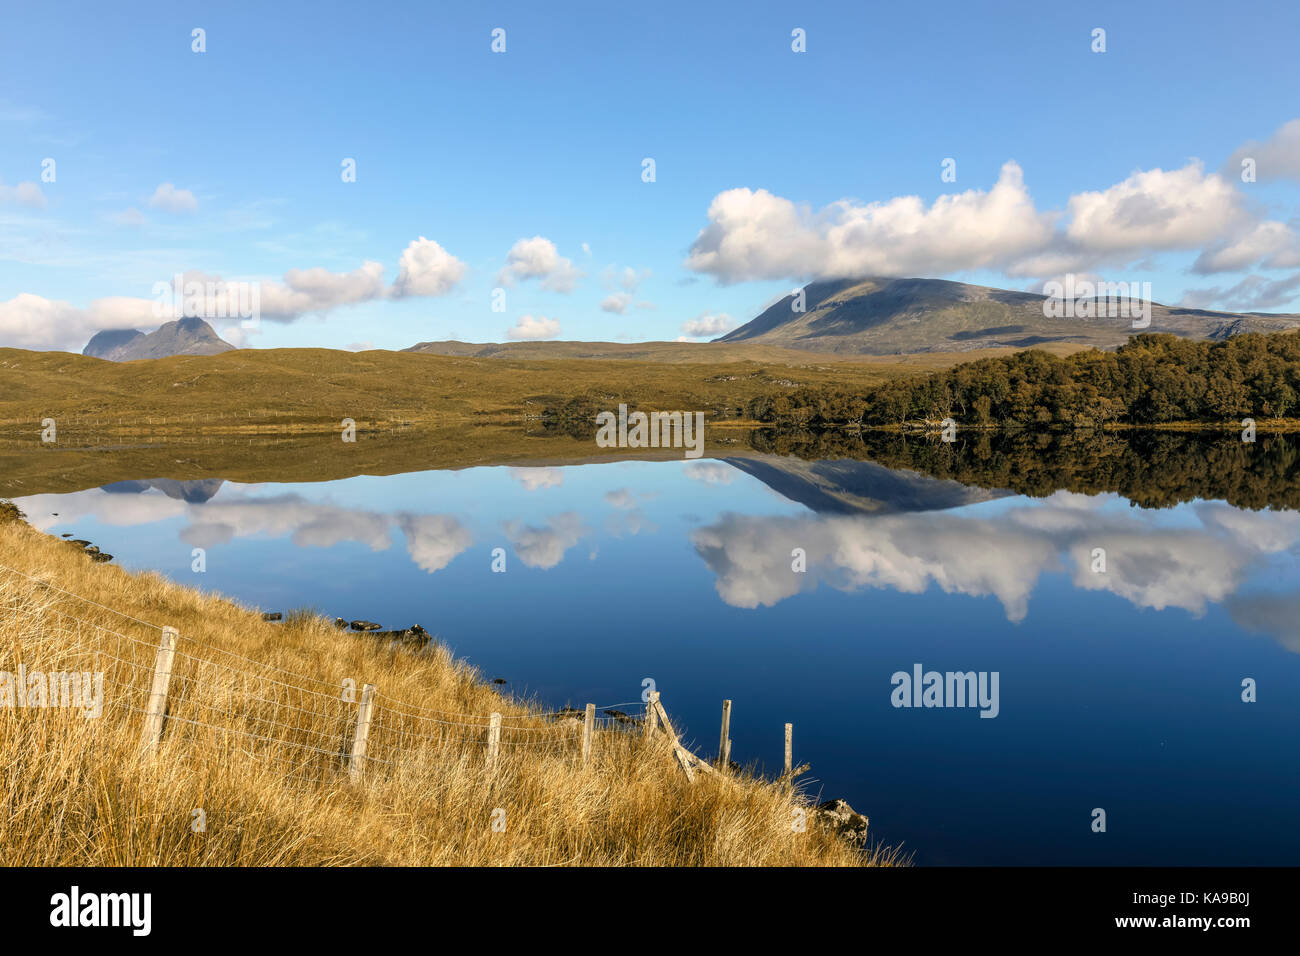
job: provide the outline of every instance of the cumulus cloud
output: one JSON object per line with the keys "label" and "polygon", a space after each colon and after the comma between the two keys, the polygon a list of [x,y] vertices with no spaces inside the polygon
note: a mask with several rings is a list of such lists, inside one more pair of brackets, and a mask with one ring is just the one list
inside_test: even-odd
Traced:
{"label": "cumulus cloud", "polygon": [[158,325],[158,321],[153,315],[153,300],[122,298],[97,299],[84,309],[62,300],[51,300],[32,294],[22,293],[0,304],[0,345],[38,350],[69,349],[79,351],[88,339],[100,330],[133,328]]}
{"label": "cumulus cloud", "polygon": [[143,213],[137,207],[130,207],[110,217],[112,221],[120,225],[135,227],[143,226],[147,220]]}
{"label": "cumulus cloud", "polygon": [[1089,252],[1143,254],[1150,249],[1190,249],[1215,239],[1224,231],[1241,223],[1246,217],[1241,195],[1229,182],[1216,174],[1205,175],[1202,163],[1192,162],[1180,169],[1138,171],[1106,190],[1082,192],[1071,197],[1068,204],[1070,221],[1065,231],[1067,239]]}
{"label": "cumulus cloud", "polygon": [[549,518],[545,527],[526,525],[517,520],[504,522],[502,526],[517,557],[527,566],[545,570],[556,566],[562,561],[566,551],[576,545],[587,531],[577,513],[567,512]]}
{"label": "cumulus cloud", "polygon": [[1285,648],[1293,653],[1300,653],[1300,594],[1283,594],[1264,593],[1238,596],[1230,598],[1226,605],[1233,621],[1246,630],[1267,635],[1274,638]]}
{"label": "cumulus cloud", "polygon": [[173,183],[165,182],[158,186],[154,193],[148,201],[150,206],[167,212],[177,214],[194,212],[198,207],[197,199],[191,191],[186,189],[178,189]]}
{"label": "cumulus cloud", "polygon": [[729,314],[703,312],[698,316],[683,323],[681,327],[682,334],[690,338],[713,337],[721,335],[735,328],[737,324]]}
{"label": "cumulus cloud", "polygon": [[517,467],[509,469],[511,477],[527,490],[530,491],[563,486],[563,472],[561,468],[545,467]]}
{"label": "cumulus cloud", "polygon": [[500,285],[512,285],[519,280],[540,279],[543,287],[556,292],[567,293],[572,291],[583,273],[575,267],[570,259],[560,256],[554,242],[539,235],[526,239],[519,239],[508,252],[505,265],[498,275],[497,280]]}
{"label": "cumulus cloud", "polygon": [[730,485],[734,480],[738,470],[733,467],[719,462],[706,462],[689,463],[683,467],[683,474],[689,479],[712,485]]}
{"label": "cumulus cloud", "polygon": [[[260,283],[262,317],[277,320],[291,320],[305,314],[323,312],[344,305],[361,303],[383,298],[385,294],[384,267],[379,262],[368,261],[352,272],[336,273],[321,267],[291,270],[285,273],[282,282],[264,281]],[[225,284],[217,277],[202,277],[207,280]]]}
{"label": "cumulus cloud", "polygon": [[621,315],[625,314],[633,300],[633,296],[627,293],[615,293],[608,296],[600,302],[599,307],[602,311]]}
{"label": "cumulus cloud", "polygon": [[[465,265],[433,241],[421,237],[409,244],[399,260],[399,276],[392,286],[385,286],[384,265],[370,260],[349,272],[333,272],[321,267],[288,270],[280,280],[233,280],[195,270],[182,273],[182,288],[186,302],[184,313],[212,320],[241,313],[237,305],[250,302],[255,289],[261,318],[288,323],[308,314],[322,314],[339,307],[393,298],[442,295],[450,291],[465,273]],[[94,333],[108,329],[153,329],[174,316],[156,298],[108,297],[95,300],[86,308],[24,292],[0,305],[0,344],[33,349],[80,349]],[[191,283],[200,283],[205,295],[191,302],[186,287]],[[540,323],[553,323],[558,335],[558,323],[541,318]],[[171,276],[161,282],[170,286]]]}
{"label": "cumulus cloud", "polygon": [[530,341],[552,339],[560,335],[560,325],[558,320],[538,316],[524,315],[518,321],[515,326],[506,331],[507,338],[511,340]]}
{"label": "cumulus cloud", "polygon": [[12,187],[7,186],[0,182],[0,203],[11,203],[29,208],[42,209],[46,207],[47,200],[39,184],[33,181],[23,181]]}
{"label": "cumulus cloud", "polygon": [[[993,520],[951,512],[877,516],[756,517],[729,515],[693,533],[693,546],[717,576],[715,587],[725,603],[740,607],[769,606],[820,583],[850,591],[872,586],[917,594],[934,585],[949,593],[997,597],[1010,621],[1023,621],[1039,577],[1046,571],[1067,569],[1076,588],[1108,591],[1142,608],[1179,608],[1201,615],[1209,602],[1222,602],[1235,594],[1260,556],[1296,547],[1300,540],[1300,519],[1270,512],[1246,514],[1221,504],[1204,504],[1193,511],[1201,527],[1168,526],[1157,512],[1115,512],[1105,508],[1116,496],[1092,497],[1060,492],[1042,502],[1010,508]],[[807,552],[807,573],[790,572],[791,551],[798,546]],[[1092,572],[1092,548],[1106,549],[1107,573]]]}
{"label": "cumulus cloud", "polygon": [[438,296],[448,293],[463,277],[466,270],[465,264],[447,252],[436,242],[422,236],[409,244],[399,260],[399,274],[393,285],[392,294],[395,298],[414,296]]}
{"label": "cumulus cloud", "polygon": [[1191,268],[1199,274],[1244,270],[1256,266],[1281,269],[1300,268],[1300,237],[1286,224],[1276,221],[1265,221],[1254,225],[1242,234],[1212,242],[1198,257]]}
{"label": "cumulus cloud", "polygon": [[1051,241],[1052,217],[1036,210],[1026,188],[1021,167],[1012,161],[1003,165],[997,183],[989,191],[973,190],[941,196],[927,207],[919,196],[907,196],[865,204],[843,199],[817,212],[761,189],[735,188],[716,195],[707,212],[710,222],[691,245],[686,267],[711,274],[723,282],[780,278],[926,274],[1002,266]]}
{"label": "cumulus cloud", "polygon": [[1235,311],[1266,311],[1278,308],[1295,299],[1300,293],[1300,271],[1288,277],[1273,280],[1256,274],[1249,275],[1234,285],[1192,289],[1188,289],[1180,303],[1183,307],[1207,309],[1219,308]]}
{"label": "cumulus cloud", "polygon": [[1249,141],[1236,150],[1223,167],[1223,174],[1230,178],[1239,178],[1242,171],[1242,161],[1249,158],[1254,160],[1257,181],[1264,182],[1285,179],[1300,181],[1300,119],[1293,119],[1283,124],[1266,141]]}
{"label": "cumulus cloud", "polygon": [[[149,490],[136,494],[109,493],[100,488],[66,495],[42,495],[21,499],[34,517],[32,522],[42,529],[88,516],[110,525],[129,526],[179,518],[188,521],[178,535],[187,545],[212,548],[238,538],[255,536],[288,537],[296,547],[327,548],[342,542],[358,542],[377,552],[391,547],[393,529],[403,532],[411,560],[430,574],[442,569],[472,544],[472,534],[452,515],[400,513],[396,515],[311,501],[295,493],[260,495],[228,486],[221,499],[196,504]],[[48,516],[57,507],[60,519]]]}
{"label": "cumulus cloud", "polygon": [[396,523],[406,538],[408,553],[419,567],[429,573],[433,573],[445,567],[472,544],[472,535],[455,517],[448,515],[424,515],[402,514]]}
{"label": "cumulus cloud", "polygon": [[1038,210],[1030,196],[1019,164],[1006,162],[992,188],[942,195],[928,205],[917,195],[866,203],[844,198],[817,211],[760,189],[737,188],[716,195],[707,211],[708,220],[691,247],[685,266],[725,283],[759,279],[798,279],[876,276],[938,275],[978,269],[998,270],[1009,276],[1036,278],[1103,267],[1123,267],[1159,252],[1203,249],[1197,271],[1244,268],[1256,263],[1265,268],[1290,268],[1300,257],[1300,242],[1287,224],[1262,221],[1250,211],[1234,182],[1192,160],[1181,168],[1140,170],[1104,189],[1079,192],[1070,197],[1064,210]]}

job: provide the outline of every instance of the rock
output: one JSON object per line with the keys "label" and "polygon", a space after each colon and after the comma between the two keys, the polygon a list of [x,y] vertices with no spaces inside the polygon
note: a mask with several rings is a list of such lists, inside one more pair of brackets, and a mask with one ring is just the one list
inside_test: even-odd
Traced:
{"label": "rock", "polygon": [[431,637],[427,631],[421,626],[417,624],[403,632],[399,642],[405,647],[416,648],[423,648],[430,642]]}
{"label": "rock", "polygon": [[373,622],[362,620],[354,620],[350,622],[351,629],[359,631],[375,631],[380,630],[381,625]]}
{"label": "rock", "polygon": [[262,615],[262,620],[267,622],[274,621],[280,621],[284,618],[281,612],[264,612]]}
{"label": "rock", "polygon": [[92,544],[90,541],[82,539],[71,539],[68,543],[76,545],[83,548],[90,546]]}
{"label": "rock", "polygon": [[105,562],[113,560],[113,555],[105,553],[99,552],[90,555],[93,561],[100,562]]}
{"label": "rock", "polygon": [[848,840],[859,843],[866,840],[869,822],[867,817],[856,812],[847,801],[840,799],[834,799],[818,804],[813,813],[826,825]]}
{"label": "rock", "polygon": [[[380,626],[371,622],[360,621],[351,623],[354,629],[368,631],[370,635],[379,640],[388,640],[400,644],[405,647],[419,649],[425,647],[432,639],[431,635],[422,626],[417,624],[405,629],[393,630],[376,630]],[[368,625],[363,627],[357,625]]]}
{"label": "rock", "polygon": [[67,538],[71,538],[72,534],[73,533],[64,533],[60,536],[66,539]]}
{"label": "rock", "polygon": [[557,722],[569,725],[571,727],[585,725],[585,711],[566,706],[563,707],[555,714],[553,719]]}
{"label": "rock", "polygon": [[100,553],[100,549],[96,546],[92,545],[88,545],[83,548],[85,553],[92,555]]}
{"label": "rock", "polygon": [[491,681],[492,684],[497,685],[503,685],[508,683],[506,679],[500,678],[496,678]]}
{"label": "rock", "polygon": [[334,627],[341,629],[346,629],[348,626],[348,622],[344,619],[340,617],[334,620]]}

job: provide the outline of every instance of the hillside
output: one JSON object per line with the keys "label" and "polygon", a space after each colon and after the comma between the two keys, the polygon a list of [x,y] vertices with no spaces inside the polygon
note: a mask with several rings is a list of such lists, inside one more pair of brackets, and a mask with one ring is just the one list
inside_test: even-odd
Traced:
{"label": "hillside", "polygon": [[[345,417],[361,420],[400,411],[403,417],[446,424],[463,421],[514,420],[539,415],[543,406],[579,393],[592,393],[615,408],[620,400],[662,409],[691,409],[734,416],[748,399],[763,393],[805,385],[860,387],[900,375],[943,369],[968,355],[956,353],[899,359],[825,362],[807,352],[793,354],[801,363],[742,361],[711,363],[587,359],[564,357],[530,359],[463,357],[377,350],[358,353],[324,349],[241,349],[210,356],[182,356],[118,363],[61,352],[39,352],[0,348],[0,425],[29,429],[46,417],[111,420],[113,427],[142,428],[165,418],[203,419],[214,427],[233,430],[264,411],[286,421],[332,422],[333,429]],[[688,349],[708,350],[708,345],[684,345]]]}
{"label": "hillside", "polygon": [[1166,332],[1190,339],[1220,339],[1244,332],[1269,332],[1300,327],[1300,315],[1219,312],[1153,305],[1150,328],[1133,330],[1131,317],[1049,318],[1044,315],[1044,296],[934,279],[882,279],[818,281],[805,286],[805,312],[792,311],[793,295],[786,296],[746,324],[716,340],[714,344],[752,344],[829,353],[882,355],[1061,346],[1115,348],[1138,332]]}
{"label": "hillside", "polygon": [[117,362],[168,357],[178,355],[212,355],[233,350],[234,346],[220,338],[209,324],[201,318],[188,317],[165,323],[153,332],[147,334],[136,330],[104,330],[92,337],[83,350],[83,355]]}

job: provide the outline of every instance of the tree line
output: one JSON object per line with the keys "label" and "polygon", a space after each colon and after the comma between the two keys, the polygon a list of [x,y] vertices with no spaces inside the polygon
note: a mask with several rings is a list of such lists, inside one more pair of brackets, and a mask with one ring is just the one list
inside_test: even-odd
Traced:
{"label": "tree line", "polygon": [[925,376],[893,380],[863,391],[830,387],[804,387],[751,399],[745,411],[754,420],[801,427],[884,426],[952,418],[962,423],[1013,425],[1029,428],[1094,427],[1115,423],[1150,425],[1170,422],[1239,420],[1244,417],[1281,418],[1300,407],[1300,337],[1291,332],[1241,334],[1221,341],[1195,341],[1168,334],[1139,334],[1115,351],[1085,350],[1061,358],[1041,350],[1028,350],[1004,357],[980,359]]}
{"label": "tree line", "polygon": [[1161,508],[1196,500],[1221,500],[1240,508],[1300,509],[1300,439],[1282,434],[1260,435],[1255,443],[1242,442],[1235,433],[1139,431],[1110,432],[1084,431],[1001,430],[960,433],[957,442],[944,442],[929,436],[886,431],[806,430],[756,429],[748,439],[755,451],[814,460],[847,458],[873,461],[894,469],[904,469],[989,489],[1004,489],[1037,498],[1062,490],[1088,494],[1116,492],[1142,508]]}

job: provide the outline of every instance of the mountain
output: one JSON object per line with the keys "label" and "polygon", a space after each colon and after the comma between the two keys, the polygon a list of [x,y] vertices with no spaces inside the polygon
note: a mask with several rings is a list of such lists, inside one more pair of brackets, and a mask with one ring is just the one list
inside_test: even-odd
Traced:
{"label": "mountain", "polygon": [[902,469],[892,469],[872,462],[847,459],[808,461],[794,457],[760,454],[743,454],[722,460],[756,478],[784,498],[804,505],[818,514],[887,514],[951,509],[1006,496],[1012,492],[979,488]]}
{"label": "mountain", "polygon": [[111,361],[124,361],[160,358],[177,355],[213,355],[232,350],[236,347],[222,340],[207,322],[198,317],[189,317],[165,323],[154,332],[146,334],[136,330],[108,330],[99,332],[87,343],[82,354]]}
{"label": "mountain", "polygon": [[104,485],[100,489],[109,494],[138,494],[153,489],[157,489],[170,498],[193,504],[202,504],[214,497],[224,484],[224,479],[214,478],[184,481],[166,478],[161,479],[120,481]]}
{"label": "mountain", "polygon": [[1111,348],[1119,345],[1138,332],[1165,332],[1196,339],[1220,339],[1244,332],[1268,332],[1300,327],[1300,315],[1218,312],[1152,304],[1149,328],[1133,329],[1131,317],[1049,317],[1045,313],[1046,296],[934,279],[899,279],[873,278],[813,282],[804,288],[805,312],[793,312],[794,294],[784,297],[750,322],[713,341],[721,343],[749,343],[812,351],[882,355],[911,353],[969,351],[997,347],[1027,348],[1056,343]]}

